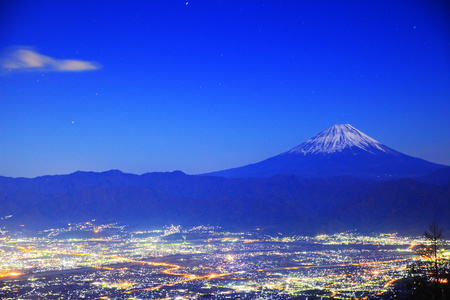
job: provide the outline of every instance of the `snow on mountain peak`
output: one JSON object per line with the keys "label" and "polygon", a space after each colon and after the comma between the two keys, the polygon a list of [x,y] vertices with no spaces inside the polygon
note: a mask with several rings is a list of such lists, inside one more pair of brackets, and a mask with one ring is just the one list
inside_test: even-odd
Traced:
{"label": "snow on mountain peak", "polygon": [[287,152],[287,153],[300,154],[310,154],[329,153],[342,152],[344,149],[356,147],[371,153],[377,150],[384,152],[392,152],[387,147],[358,130],[349,124],[337,124],[318,134],[310,139]]}

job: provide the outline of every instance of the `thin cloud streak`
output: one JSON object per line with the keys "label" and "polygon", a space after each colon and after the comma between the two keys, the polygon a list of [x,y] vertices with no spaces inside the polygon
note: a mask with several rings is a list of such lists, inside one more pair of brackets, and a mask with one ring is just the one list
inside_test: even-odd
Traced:
{"label": "thin cloud streak", "polygon": [[38,53],[33,48],[25,47],[17,48],[10,50],[0,58],[0,64],[2,69],[12,72],[17,71],[56,72],[76,72],[97,70],[101,68],[100,64],[96,62],[70,59],[58,59]]}

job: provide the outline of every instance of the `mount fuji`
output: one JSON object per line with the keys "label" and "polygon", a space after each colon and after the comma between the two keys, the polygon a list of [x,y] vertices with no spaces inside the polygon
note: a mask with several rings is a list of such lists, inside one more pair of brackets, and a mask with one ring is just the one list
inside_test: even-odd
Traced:
{"label": "mount fuji", "polygon": [[401,153],[384,145],[363,133],[349,124],[339,124],[331,127],[288,151],[260,162],[240,167],[209,173],[204,175],[234,178],[262,178],[274,176],[280,174],[293,174],[305,178],[322,178],[346,175],[361,178],[382,180],[423,176],[446,166],[433,163]]}

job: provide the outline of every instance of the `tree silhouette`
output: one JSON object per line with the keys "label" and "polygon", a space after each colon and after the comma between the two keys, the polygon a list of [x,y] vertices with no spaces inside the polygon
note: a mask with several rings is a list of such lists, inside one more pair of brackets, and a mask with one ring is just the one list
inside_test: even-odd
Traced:
{"label": "tree silhouette", "polygon": [[426,243],[419,245],[416,249],[416,253],[419,255],[420,259],[413,267],[413,273],[419,276],[419,280],[416,281],[417,292],[428,296],[428,299],[449,299],[445,297],[450,297],[449,291],[450,287],[449,280],[449,270],[450,266],[449,262],[449,258],[446,254],[447,248],[446,240],[443,238],[442,229],[440,229],[434,220],[430,226],[429,231],[425,231],[424,235],[426,239]]}

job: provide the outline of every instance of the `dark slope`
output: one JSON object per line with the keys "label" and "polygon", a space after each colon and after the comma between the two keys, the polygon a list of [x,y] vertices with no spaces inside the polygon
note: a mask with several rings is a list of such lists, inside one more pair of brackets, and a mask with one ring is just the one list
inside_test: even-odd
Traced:
{"label": "dark slope", "polygon": [[439,169],[436,171],[430,174],[418,178],[419,180],[432,183],[437,185],[441,185],[450,184],[450,167],[446,167],[446,168]]}
{"label": "dark slope", "polygon": [[245,178],[254,177],[259,178],[270,177],[279,174],[293,174],[305,178],[323,178],[347,175],[366,179],[385,180],[397,178],[417,177],[434,171],[445,166],[434,164],[421,159],[412,157],[402,154],[398,154],[397,156],[381,155],[374,156],[373,154],[355,149],[356,150],[320,155],[282,154],[258,163],[241,167],[205,174],[212,176],[219,176],[231,178]]}

